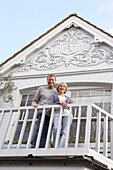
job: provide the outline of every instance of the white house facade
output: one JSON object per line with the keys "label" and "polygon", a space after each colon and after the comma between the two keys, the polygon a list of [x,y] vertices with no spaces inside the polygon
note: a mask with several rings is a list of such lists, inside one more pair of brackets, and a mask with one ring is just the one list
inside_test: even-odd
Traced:
{"label": "white house facade", "polygon": [[[80,17],[76,14],[72,14],[41,36],[32,42],[2,64],[2,75],[7,76],[10,71],[13,71],[12,79],[15,84],[16,88],[13,92],[13,104],[5,103],[0,96],[0,169],[4,170],[9,169],[18,169],[21,167],[24,169],[55,169],[53,168],[62,169],[90,170],[97,169],[113,169],[113,133],[112,135],[113,127],[113,37],[109,34]],[[66,82],[68,86],[68,90],[67,94],[73,99],[74,103],[69,105],[70,112],[73,112],[73,122],[71,128],[68,125],[68,131],[64,148],[58,148],[56,140],[56,147],[52,149],[52,139],[50,136],[55,107],[60,107],[62,114],[62,109],[59,105],[51,106],[38,106],[43,110],[42,123],[40,128],[36,146],[36,148],[31,148],[31,142],[37,119],[37,109],[32,108],[32,100],[39,86],[46,86],[46,79],[48,74],[56,74],[56,84],[60,82]],[[46,108],[51,108],[51,116],[45,149],[39,148],[39,144]],[[58,134],[60,131],[60,121],[59,125]]]}

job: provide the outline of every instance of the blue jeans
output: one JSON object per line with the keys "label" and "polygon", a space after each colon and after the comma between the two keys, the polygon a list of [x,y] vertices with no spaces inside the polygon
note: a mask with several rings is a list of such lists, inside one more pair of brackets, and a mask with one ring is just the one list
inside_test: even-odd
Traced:
{"label": "blue jeans", "polygon": [[[45,146],[47,134],[49,125],[50,117],[46,115],[45,114],[45,118],[43,126],[42,133],[41,135],[39,148],[44,148]],[[41,112],[39,115],[38,113],[38,120],[36,129],[35,133],[33,137],[32,144],[32,146],[37,144],[36,143],[37,138],[40,125],[42,114]]]}
{"label": "blue jeans", "polygon": [[[59,141],[58,146],[59,147],[64,147],[65,146],[65,142],[67,130],[68,120],[69,117],[67,116],[62,116],[61,128]],[[53,147],[55,147],[55,143],[57,131],[58,128],[59,116],[55,116],[53,122]],[[71,126],[72,121],[72,117],[71,116],[70,124]]]}

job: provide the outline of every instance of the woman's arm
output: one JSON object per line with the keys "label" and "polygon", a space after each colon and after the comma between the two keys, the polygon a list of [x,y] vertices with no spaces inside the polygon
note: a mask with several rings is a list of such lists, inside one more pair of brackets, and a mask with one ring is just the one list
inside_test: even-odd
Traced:
{"label": "woman's arm", "polygon": [[59,99],[57,95],[52,95],[50,99],[50,103],[48,104],[60,104],[60,103]]}

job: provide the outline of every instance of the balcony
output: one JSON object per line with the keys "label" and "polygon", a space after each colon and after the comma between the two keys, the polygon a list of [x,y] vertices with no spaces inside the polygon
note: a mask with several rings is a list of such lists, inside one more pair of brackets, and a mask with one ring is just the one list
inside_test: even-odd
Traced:
{"label": "balcony", "polygon": [[[60,133],[62,114],[62,107],[58,105],[39,106],[36,110],[32,107],[23,107],[4,109],[0,109],[0,158],[22,157],[26,157],[30,155],[33,157],[49,158],[64,157],[68,157],[72,158],[77,156],[81,156],[93,158],[95,160],[104,164],[111,169],[113,166],[113,134],[111,133],[113,130],[113,115],[110,114],[96,105],[92,103],[90,104],[80,104],[82,105],[70,104],[68,105],[69,109],[73,114],[73,123],[70,128],[69,122],[71,117],[69,115],[68,124],[68,131],[66,136],[65,147],[63,148],[58,148],[58,142]],[[48,132],[46,142],[45,148],[39,148],[40,139],[44,120],[46,111],[46,109],[51,109],[51,114]],[[52,125],[54,114],[54,109],[60,108],[60,114],[56,140],[55,147],[52,147],[52,137],[51,133]],[[31,144],[32,138],[37,121],[37,112],[38,108],[42,110],[42,117],[39,131],[35,148],[31,148]]]}

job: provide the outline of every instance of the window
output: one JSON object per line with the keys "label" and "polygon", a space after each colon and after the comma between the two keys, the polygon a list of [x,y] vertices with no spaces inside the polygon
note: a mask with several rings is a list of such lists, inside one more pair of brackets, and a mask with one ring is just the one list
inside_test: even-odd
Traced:
{"label": "window", "polygon": [[21,106],[32,106],[32,101],[34,97],[34,94],[26,94],[28,95],[23,95],[22,98],[20,105]]}
{"label": "window", "polygon": [[[20,109],[20,116],[18,124],[15,135],[13,143],[18,143],[18,140],[22,129],[24,118],[25,120],[26,110],[27,109]],[[25,129],[24,135],[23,137],[22,144],[23,144],[27,143],[28,135],[30,130],[33,117],[34,113],[34,109],[30,109],[28,114],[28,118],[27,123]],[[22,97],[20,105],[20,106],[24,107],[23,106],[27,107],[25,106],[32,106],[32,101],[34,97],[34,96],[33,92],[32,94],[26,94],[22,95]]]}
{"label": "window", "polygon": [[87,103],[89,102],[92,103],[90,102],[94,103],[103,109],[110,113],[111,107],[111,90],[109,89],[86,89],[82,90],[72,90],[71,92],[71,96],[75,102],[76,103]]}

